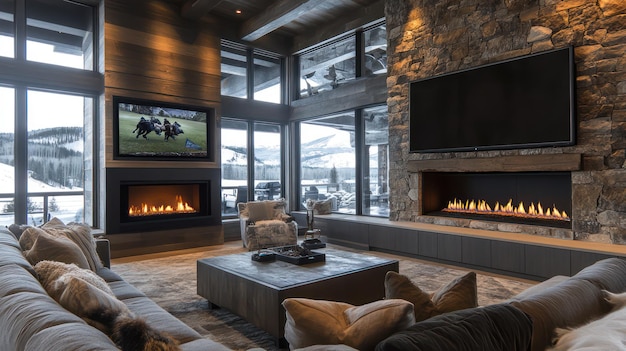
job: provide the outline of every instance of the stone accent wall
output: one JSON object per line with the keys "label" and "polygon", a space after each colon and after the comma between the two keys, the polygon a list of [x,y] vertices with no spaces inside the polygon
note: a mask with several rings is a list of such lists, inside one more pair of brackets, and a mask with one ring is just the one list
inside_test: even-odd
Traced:
{"label": "stone accent wall", "polygon": [[[621,244],[626,244],[626,1],[622,0],[412,0],[387,0],[385,6],[388,36],[388,90],[390,158],[390,221],[434,221],[420,213],[420,174],[408,172],[406,163],[412,160],[462,158],[494,158],[513,155],[577,153],[582,155],[582,170],[572,173],[573,239]],[[574,46],[576,68],[578,137],[576,146],[557,148],[426,154],[409,154],[409,112],[408,95],[410,81],[539,52],[569,46]],[[448,225],[471,226],[470,221],[446,221]],[[552,231],[534,230],[539,235],[555,235]],[[511,231],[527,231],[519,226],[509,226]],[[503,230],[504,225],[489,229]]]}

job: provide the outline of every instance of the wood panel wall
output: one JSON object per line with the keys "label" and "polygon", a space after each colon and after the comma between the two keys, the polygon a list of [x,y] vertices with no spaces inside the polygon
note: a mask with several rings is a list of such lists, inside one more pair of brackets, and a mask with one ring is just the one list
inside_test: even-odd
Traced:
{"label": "wood panel wall", "polygon": [[[184,165],[179,162],[134,162],[113,160],[113,126],[112,96],[116,95],[160,101],[210,107],[214,108],[219,118],[220,96],[220,37],[210,28],[198,21],[184,19],[180,14],[180,5],[168,3],[160,0],[149,1],[106,0],[104,7],[104,57],[105,113],[103,127],[105,131],[105,167],[219,167],[219,152],[214,158],[216,162],[191,162]],[[219,150],[219,133],[215,132],[213,150]],[[218,118],[216,118],[213,130],[217,132]]]}

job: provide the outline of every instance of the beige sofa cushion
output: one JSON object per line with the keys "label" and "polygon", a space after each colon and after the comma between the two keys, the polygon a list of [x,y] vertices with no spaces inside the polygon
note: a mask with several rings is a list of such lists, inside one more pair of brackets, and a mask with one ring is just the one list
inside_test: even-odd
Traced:
{"label": "beige sofa cushion", "polygon": [[404,329],[415,323],[412,304],[404,300],[394,299],[377,301],[360,306],[339,302],[301,298],[288,298],[283,301],[283,305],[286,311],[285,337],[292,350],[317,345],[332,345],[343,344],[362,351],[373,350],[377,343],[394,333]]}
{"label": "beige sofa cushion", "polygon": [[402,299],[411,302],[414,306],[415,321],[419,322],[440,314],[478,306],[476,276],[475,272],[470,272],[460,277],[456,278],[447,284],[431,294],[425,292],[416,285],[407,277],[395,272],[391,271],[386,274],[385,281],[385,298],[390,299]]}

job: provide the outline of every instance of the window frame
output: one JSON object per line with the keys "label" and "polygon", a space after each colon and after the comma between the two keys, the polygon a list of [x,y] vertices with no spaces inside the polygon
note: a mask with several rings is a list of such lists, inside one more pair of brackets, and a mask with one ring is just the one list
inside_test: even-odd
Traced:
{"label": "window frame", "polygon": [[[91,99],[91,106],[85,108],[90,108],[91,120],[85,122],[92,125],[84,125],[84,132],[91,131],[83,137],[91,139],[91,150],[84,150],[84,160],[90,160],[89,166],[84,162],[83,172],[89,172],[91,188],[84,187],[83,195],[90,208],[84,210],[85,215],[91,214],[84,219],[94,227],[98,227],[99,209],[97,195],[98,191],[100,163],[100,136],[98,132],[101,99],[104,89],[104,76],[97,71],[100,54],[99,47],[101,20],[99,14],[98,3],[90,0],[79,1],[79,3],[92,8],[92,45],[93,49],[91,69],[80,69],[26,60],[27,29],[26,0],[15,0],[14,19],[14,57],[3,57],[0,61],[0,84],[15,90],[15,135],[14,156],[15,178],[15,197],[14,202],[15,210],[14,223],[28,223],[27,199],[29,195],[27,186],[28,172],[27,90],[36,90],[81,96]],[[44,69],[47,74],[40,74]]]}

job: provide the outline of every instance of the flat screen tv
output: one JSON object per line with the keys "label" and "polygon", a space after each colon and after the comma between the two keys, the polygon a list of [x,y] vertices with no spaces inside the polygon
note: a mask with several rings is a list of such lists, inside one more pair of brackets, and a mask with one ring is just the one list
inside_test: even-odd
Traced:
{"label": "flat screen tv", "polygon": [[575,72],[572,47],[536,54],[416,81],[410,82],[410,152],[441,152],[567,146],[576,143],[575,94]]}
{"label": "flat screen tv", "polygon": [[113,100],[114,128],[114,159],[154,160],[181,160],[210,161],[211,121],[213,117],[213,109],[209,108],[123,97],[115,96]]}

